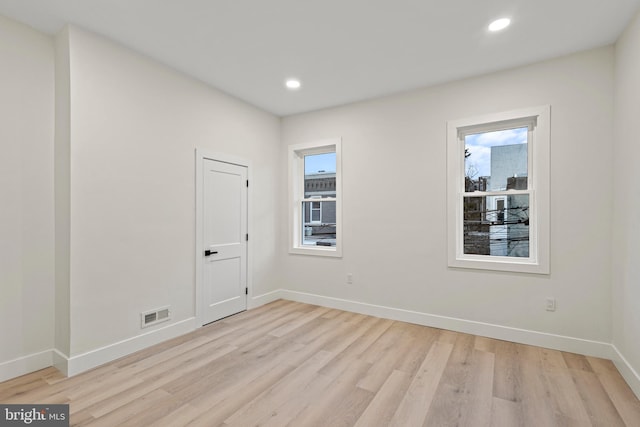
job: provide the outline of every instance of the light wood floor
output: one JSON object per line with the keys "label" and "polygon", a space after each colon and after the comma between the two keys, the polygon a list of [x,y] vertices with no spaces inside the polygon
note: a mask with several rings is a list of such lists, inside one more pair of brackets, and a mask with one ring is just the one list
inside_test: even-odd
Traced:
{"label": "light wood floor", "polygon": [[394,321],[282,300],[219,321],[186,335],[126,357],[67,380],[52,367],[0,384],[0,403],[70,403],[71,425],[110,426],[258,426],[473,426],[640,426],[640,403],[610,361]]}

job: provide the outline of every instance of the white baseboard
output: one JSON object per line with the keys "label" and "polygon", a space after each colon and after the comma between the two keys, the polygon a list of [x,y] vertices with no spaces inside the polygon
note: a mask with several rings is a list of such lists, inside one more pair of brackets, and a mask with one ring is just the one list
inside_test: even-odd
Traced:
{"label": "white baseboard", "polygon": [[57,361],[62,366],[57,368],[70,377],[86,371],[111,361],[162,342],[190,332],[196,329],[196,325],[195,316],[188,319],[168,325],[128,339],[78,355],[70,357],[57,353]]}
{"label": "white baseboard", "polygon": [[482,336],[519,343],[538,346],[547,348],[597,357],[612,359],[614,355],[611,344],[607,343],[510,327],[413,311],[318,295],[282,289],[279,293],[280,297],[284,299],[354,312],[384,318]]}
{"label": "white baseboard", "polygon": [[279,298],[374,316],[460,332],[563,351],[575,353],[612,360],[619,371],[636,396],[640,399],[640,375],[613,344],[590,340],[498,325],[395,308],[289,290],[281,289],[268,294],[274,300]]}
{"label": "white baseboard", "polygon": [[248,309],[252,309],[264,305],[282,298],[282,290],[276,290],[257,296],[253,297],[249,300],[248,305]]}
{"label": "white baseboard", "polygon": [[627,360],[620,352],[615,345],[611,345],[614,352],[614,357],[611,358],[614,363],[616,367],[635,394],[640,400],[640,376]]}
{"label": "white baseboard", "polygon": [[41,352],[35,353],[0,363],[0,382],[4,381],[23,375],[42,369],[52,366],[52,354],[51,350],[46,350]]}
{"label": "white baseboard", "polygon": [[[281,299],[317,305],[379,317],[514,342],[609,359],[613,361],[619,371],[636,395],[640,398],[640,376],[613,344],[498,325],[383,306],[283,289],[280,289],[251,298],[248,305],[250,309]],[[197,328],[197,323],[194,317],[104,347],[71,357],[65,355],[56,350],[49,350],[0,363],[0,382],[44,368],[54,366],[67,376],[72,376],[172,338],[191,332]]]}
{"label": "white baseboard", "polygon": [[[63,373],[68,376],[76,375],[103,364],[167,340],[190,332],[198,328],[195,316],[193,317],[149,332],[144,334],[121,341],[116,343],[69,358],[57,352],[54,358],[54,362],[58,361],[61,367],[55,366]],[[254,297],[249,300],[248,308],[253,308],[263,305],[281,298],[280,291],[278,290]]]}
{"label": "white baseboard", "polygon": [[68,363],[69,357],[58,350],[54,348],[51,352],[52,352],[52,356],[53,366],[63,374],[68,377],[68,373],[67,371],[68,367]]}
{"label": "white baseboard", "polygon": [[637,397],[640,398],[640,375],[613,344],[553,334],[461,319],[370,304],[349,300],[283,289],[269,293],[266,303],[273,301],[279,298],[364,314],[379,317],[482,336],[524,344],[532,345],[612,360],[618,370]]}

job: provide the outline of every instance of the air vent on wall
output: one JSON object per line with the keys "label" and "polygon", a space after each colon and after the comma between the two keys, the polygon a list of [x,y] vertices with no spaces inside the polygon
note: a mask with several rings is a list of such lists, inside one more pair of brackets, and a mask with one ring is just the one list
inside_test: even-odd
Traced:
{"label": "air vent on wall", "polygon": [[170,319],[170,313],[169,306],[141,313],[141,328],[145,328],[168,320]]}

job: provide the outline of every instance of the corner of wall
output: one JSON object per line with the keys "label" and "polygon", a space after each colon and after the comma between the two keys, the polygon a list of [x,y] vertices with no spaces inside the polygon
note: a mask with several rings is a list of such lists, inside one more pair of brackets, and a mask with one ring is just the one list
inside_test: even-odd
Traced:
{"label": "corner of wall", "polygon": [[629,22],[627,27],[616,43],[615,49],[613,161],[615,165],[613,179],[613,206],[624,207],[620,209],[615,209],[612,224],[612,242],[611,255],[613,264],[611,281],[612,285],[612,345],[615,351],[614,363],[635,394],[640,398],[640,343],[637,338],[640,333],[640,322],[636,313],[640,289],[639,285],[640,275],[634,263],[640,249],[639,241],[640,235],[635,224],[637,220],[635,213],[640,207],[640,198],[635,190],[635,172],[636,160],[640,153],[636,131],[637,113],[640,109],[640,53],[640,11]]}
{"label": "corner of wall", "polygon": [[614,354],[611,358],[616,367],[619,371],[624,379],[638,398],[640,398],[640,376],[634,368],[628,361],[620,352],[615,345],[612,345],[613,350]]}
{"label": "corner of wall", "polygon": [[55,243],[55,308],[54,347],[64,353],[69,354],[70,350],[70,204],[70,74],[70,45],[68,26],[55,36],[55,121],[54,144],[54,179]]}
{"label": "corner of wall", "polygon": [[68,376],[68,368],[69,358],[65,355],[56,349],[51,350],[52,358],[52,365],[65,376]]}

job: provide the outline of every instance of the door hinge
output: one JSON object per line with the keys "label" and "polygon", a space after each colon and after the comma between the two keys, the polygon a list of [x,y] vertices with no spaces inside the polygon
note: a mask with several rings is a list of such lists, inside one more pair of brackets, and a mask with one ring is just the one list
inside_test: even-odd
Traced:
{"label": "door hinge", "polygon": [[246,180],[246,187],[249,187],[249,180]]}
{"label": "door hinge", "polygon": [[245,295],[248,295],[248,287],[246,287],[245,290]]}
{"label": "door hinge", "polygon": [[249,239],[249,236],[247,232],[246,237],[246,241],[250,240]]}

